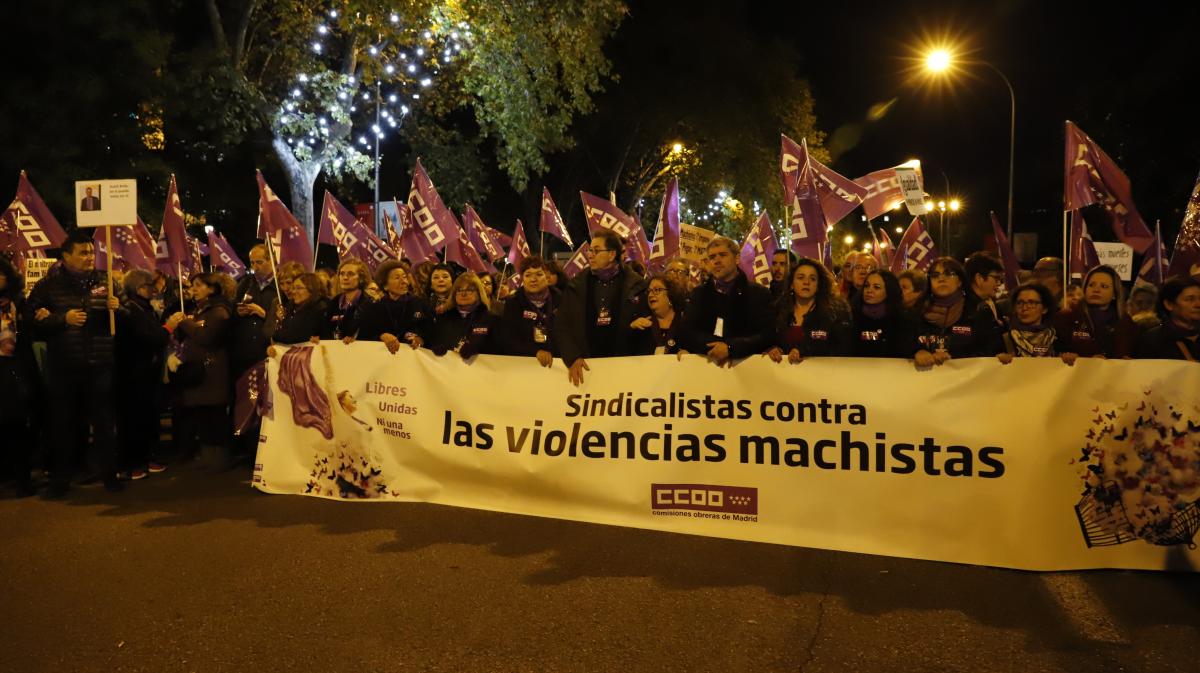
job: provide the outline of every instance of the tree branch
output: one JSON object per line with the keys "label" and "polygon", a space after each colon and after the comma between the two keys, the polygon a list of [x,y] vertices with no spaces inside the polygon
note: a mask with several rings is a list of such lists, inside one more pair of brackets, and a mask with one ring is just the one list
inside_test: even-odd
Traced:
{"label": "tree branch", "polygon": [[222,22],[219,8],[217,7],[216,0],[205,0],[205,5],[215,46],[218,52],[223,55],[227,55],[229,51],[228,44]]}
{"label": "tree branch", "polygon": [[238,21],[234,39],[233,65],[239,66],[247,51],[247,36],[252,15],[257,5],[257,0],[248,0]]}

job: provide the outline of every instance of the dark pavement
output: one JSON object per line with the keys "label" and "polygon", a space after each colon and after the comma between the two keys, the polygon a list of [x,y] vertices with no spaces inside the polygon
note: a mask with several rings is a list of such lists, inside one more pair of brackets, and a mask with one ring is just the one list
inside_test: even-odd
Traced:
{"label": "dark pavement", "polygon": [[0,671],[355,671],[805,671],[1199,671],[1200,667],[1200,575],[1111,571],[1041,574],[711,539],[419,504],[340,503],[297,496],[267,496],[249,488],[242,473],[211,475],[176,469],[132,484],[120,495],[97,488],[75,488],[65,501],[13,500],[6,488],[0,514]]}

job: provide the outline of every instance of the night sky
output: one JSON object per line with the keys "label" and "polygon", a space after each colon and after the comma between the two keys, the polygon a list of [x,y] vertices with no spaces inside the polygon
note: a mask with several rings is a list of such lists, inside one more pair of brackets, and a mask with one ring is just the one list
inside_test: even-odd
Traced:
{"label": "night sky", "polygon": [[[1130,176],[1139,210],[1150,225],[1159,217],[1172,238],[1200,167],[1200,144],[1194,130],[1196,106],[1184,104],[1197,84],[1195,44],[1200,9],[1167,9],[1177,3],[947,2],[909,3],[883,2],[765,3],[633,1],[622,31],[635,30],[635,22],[673,22],[685,32],[690,18],[708,11],[720,13],[730,32],[746,31],[765,40],[787,40],[802,57],[797,75],[809,79],[816,102],[817,121],[835,158],[831,166],[851,178],[916,157],[922,159],[928,193],[938,198],[949,190],[965,202],[964,223],[982,232],[991,209],[1004,221],[1008,182],[1009,94],[1002,80],[986,66],[967,66],[952,82],[932,87],[927,78],[912,77],[920,44],[952,40],[967,58],[989,61],[1009,77],[1017,101],[1014,230],[1046,232],[1056,241],[1061,225],[1064,120],[1071,119],[1100,144]],[[624,43],[619,33],[610,52],[618,66],[636,61],[647,45]],[[872,106],[891,103],[886,115],[877,121],[866,120]],[[721,49],[706,40],[687,49]],[[1097,231],[1096,240],[1115,240]]]}

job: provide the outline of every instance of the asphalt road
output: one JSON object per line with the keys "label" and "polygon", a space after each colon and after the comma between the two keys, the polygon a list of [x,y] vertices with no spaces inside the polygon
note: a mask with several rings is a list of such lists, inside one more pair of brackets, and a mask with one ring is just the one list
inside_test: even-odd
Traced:
{"label": "asphalt road", "polygon": [[12,500],[9,488],[0,504],[0,671],[335,671],[621,671],[1088,671],[1200,671],[1200,574],[1108,571],[1042,574],[720,540],[419,504],[338,503],[296,496],[267,496],[250,489],[241,473],[211,475],[177,469],[132,484],[120,495],[93,488],[75,489],[65,501]]}

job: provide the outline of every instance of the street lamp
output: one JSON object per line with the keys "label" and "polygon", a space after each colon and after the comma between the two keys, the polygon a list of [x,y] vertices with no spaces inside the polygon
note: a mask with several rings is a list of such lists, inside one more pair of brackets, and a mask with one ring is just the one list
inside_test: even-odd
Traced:
{"label": "street lamp", "polygon": [[[1015,166],[1014,162],[1015,154],[1015,128],[1016,106],[1015,93],[1010,81],[997,67],[988,61],[980,60],[963,60],[958,62],[964,65],[980,65],[989,68],[999,76],[1006,86],[1010,95],[1010,135],[1008,201],[1007,206],[1007,237],[1012,241],[1014,178]],[[925,70],[930,73],[939,75],[948,71],[955,62],[953,54],[948,49],[940,48],[927,53],[925,60]]]}

